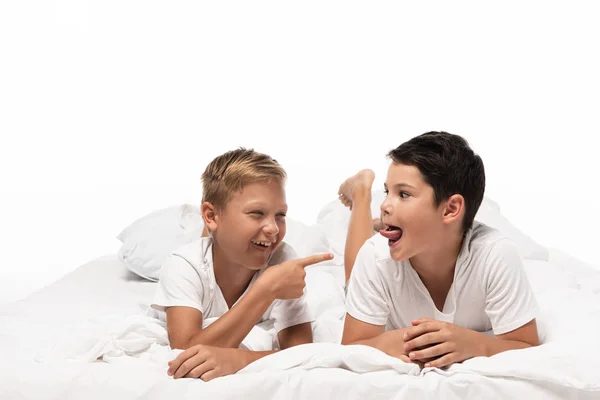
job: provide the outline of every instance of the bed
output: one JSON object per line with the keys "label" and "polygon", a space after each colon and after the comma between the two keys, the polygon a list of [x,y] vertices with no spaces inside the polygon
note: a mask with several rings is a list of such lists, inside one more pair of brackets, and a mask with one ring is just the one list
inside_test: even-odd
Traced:
{"label": "bed", "polygon": [[[165,325],[153,316],[148,306],[156,284],[151,276],[144,276],[143,269],[158,265],[167,248],[176,244],[165,239],[164,234],[181,241],[196,235],[190,219],[196,216],[188,205],[171,207],[136,220],[119,235],[124,244],[118,253],[105,255],[92,260],[61,279],[20,301],[0,307],[0,351],[4,358],[0,380],[0,399],[205,399],[262,399],[271,398],[322,399],[487,398],[600,399],[600,347],[597,337],[600,330],[600,271],[557,249],[546,249],[520,231],[501,215],[498,205],[486,198],[477,219],[501,229],[519,245],[526,269],[542,310],[538,323],[543,344],[537,348],[507,352],[488,358],[475,358],[445,369],[420,369],[415,365],[407,364],[365,346],[343,346],[339,344],[343,322],[343,236],[349,212],[334,201],[325,205],[313,225],[290,220],[286,240],[302,255],[326,249],[335,255],[332,262],[307,268],[307,293],[311,310],[317,319],[313,325],[315,343],[296,347],[261,359],[235,374],[208,382],[192,379],[172,379],[166,375],[167,361],[175,357],[176,351],[169,348]],[[259,350],[270,333],[268,327],[257,327],[243,344]],[[148,232],[161,231],[161,237],[149,237]],[[140,242],[146,242],[145,255],[141,255]]]}

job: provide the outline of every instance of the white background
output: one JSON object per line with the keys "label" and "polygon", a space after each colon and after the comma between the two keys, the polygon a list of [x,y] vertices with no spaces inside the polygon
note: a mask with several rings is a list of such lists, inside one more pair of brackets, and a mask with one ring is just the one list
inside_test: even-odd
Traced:
{"label": "white background", "polygon": [[242,145],[272,154],[288,171],[289,216],[312,223],[322,205],[335,198],[339,182],[362,167],[371,167],[379,174],[375,185],[382,185],[387,165],[386,152],[413,136],[429,130],[444,130],[463,135],[485,161],[488,185],[486,195],[499,203],[504,216],[543,245],[559,248],[587,262],[597,264],[599,209],[597,133],[600,107],[599,15],[592,2],[420,2],[410,5],[393,2],[318,1],[286,2],[206,2],[45,0],[0,2],[0,303],[16,299],[55,280],[94,257],[119,250],[116,235],[135,218],[172,204],[200,202],[200,174],[213,156]]}

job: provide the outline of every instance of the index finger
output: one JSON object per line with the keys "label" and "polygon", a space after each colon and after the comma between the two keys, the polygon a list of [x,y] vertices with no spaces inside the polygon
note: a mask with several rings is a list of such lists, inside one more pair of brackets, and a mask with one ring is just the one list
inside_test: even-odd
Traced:
{"label": "index finger", "polygon": [[333,255],[330,253],[324,253],[320,254],[317,254],[295,260],[303,267],[306,267],[317,263],[333,259]]}

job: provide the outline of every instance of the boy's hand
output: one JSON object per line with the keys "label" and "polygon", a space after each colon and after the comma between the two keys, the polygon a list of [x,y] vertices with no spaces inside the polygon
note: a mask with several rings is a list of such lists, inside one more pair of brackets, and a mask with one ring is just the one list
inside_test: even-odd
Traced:
{"label": "boy's hand", "polygon": [[376,337],[375,346],[378,349],[391,356],[399,359],[407,363],[411,363],[418,364],[422,369],[423,364],[420,360],[412,360],[408,357],[408,353],[404,348],[405,341],[404,340],[404,335],[407,330],[405,329],[395,329],[393,330],[387,331]]}
{"label": "boy's hand", "polygon": [[209,381],[215,378],[236,373],[248,364],[239,349],[214,347],[202,345],[197,345],[189,348],[180,354],[173,360],[168,362],[169,368],[167,374],[176,378],[199,378],[205,381]]}
{"label": "boy's hand", "polygon": [[385,332],[376,337],[375,344],[376,348],[393,357],[398,358],[406,362],[412,362],[408,357],[407,353],[404,349],[404,335],[405,329],[393,329]]}
{"label": "boy's hand", "polygon": [[417,360],[425,362],[425,367],[442,367],[474,357],[483,355],[482,345],[488,338],[484,334],[447,322],[443,322],[426,318],[422,318],[412,322],[413,326],[405,330],[404,337],[404,349],[411,360]]}
{"label": "boy's hand", "polygon": [[255,284],[260,285],[272,295],[276,299],[282,299],[282,300],[298,298],[302,296],[305,285],[305,275],[306,277],[305,267],[321,262],[332,259],[333,255],[329,253],[314,255],[299,259],[286,261],[280,264],[267,268]]}

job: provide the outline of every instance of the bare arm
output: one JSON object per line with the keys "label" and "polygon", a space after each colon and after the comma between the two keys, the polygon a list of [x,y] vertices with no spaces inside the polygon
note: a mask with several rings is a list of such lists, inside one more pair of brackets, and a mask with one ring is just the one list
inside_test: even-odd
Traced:
{"label": "bare arm", "polygon": [[404,341],[403,336],[406,330],[402,329],[397,329],[386,331],[384,325],[373,325],[356,319],[350,315],[346,314],[344,329],[342,340],[342,345],[366,345],[377,349],[391,356],[406,362],[412,362],[407,356],[404,347]]}
{"label": "bare arm", "polygon": [[383,333],[385,329],[383,325],[375,325],[364,322],[357,319],[346,313],[346,315],[343,332],[342,345],[359,344],[371,345],[373,348],[375,343],[375,338]]}
{"label": "bare arm", "polygon": [[310,322],[294,325],[280,331],[278,335],[279,344],[281,349],[285,349],[291,347],[302,344],[312,343],[313,339],[312,332],[312,327]]}
{"label": "bare arm", "polygon": [[237,348],[267,309],[274,299],[267,290],[263,290],[261,285],[257,282],[240,301],[207,328],[202,330],[202,313],[195,309],[187,307],[168,307],[166,311],[167,315],[167,329],[172,348],[185,349],[198,344],[219,347]]}
{"label": "bare arm", "polygon": [[509,350],[526,348],[539,345],[539,339],[536,321],[534,318],[532,321],[513,331],[501,335],[497,335],[496,338],[485,337],[488,338],[484,341],[481,352],[481,356],[490,356]]}
{"label": "bare arm", "polygon": [[353,200],[353,204],[346,239],[344,255],[345,277],[346,282],[350,279],[351,273],[358,253],[363,244],[372,237],[374,233],[373,228],[373,222],[371,214],[371,194],[370,190],[363,190],[356,193]]}
{"label": "bare arm", "polygon": [[241,360],[241,369],[255,361],[262,358],[266,356],[277,352],[278,350],[257,351],[253,351],[241,349],[231,349],[235,352],[240,356]]}

